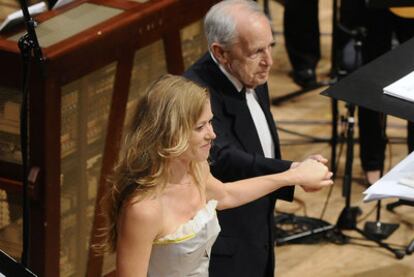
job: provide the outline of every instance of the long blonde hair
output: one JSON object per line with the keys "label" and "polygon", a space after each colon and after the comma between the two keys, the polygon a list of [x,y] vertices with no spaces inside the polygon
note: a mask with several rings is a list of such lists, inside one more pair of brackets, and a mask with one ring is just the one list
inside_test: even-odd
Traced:
{"label": "long blonde hair", "polygon": [[[208,90],[182,77],[170,75],[164,75],[150,86],[143,97],[138,100],[135,113],[131,119],[127,133],[124,140],[118,161],[114,169],[114,173],[109,183],[110,187],[103,199],[103,207],[106,224],[104,231],[105,243],[101,249],[112,251],[116,250],[117,232],[117,223],[122,207],[132,199],[138,201],[145,197],[151,196],[163,190],[168,181],[168,161],[183,154],[188,147],[191,132],[202,113],[203,108],[209,97]],[[200,184],[201,167],[199,163],[194,162],[190,163],[190,170],[198,185]]]}

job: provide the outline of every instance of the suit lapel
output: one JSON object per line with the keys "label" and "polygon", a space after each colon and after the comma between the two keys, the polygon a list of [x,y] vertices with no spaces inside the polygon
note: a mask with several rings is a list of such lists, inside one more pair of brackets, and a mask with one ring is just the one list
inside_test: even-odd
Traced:
{"label": "suit lapel", "polygon": [[261,153],[263,156],[263,150],[257,132],[256,128],[250,114],[246,101],[243,99],[237,99],[229,97],[224,97],[225,108],[227,112],[233,116],[234,121],[233,130],[240,142],[248,153]]}
{"label": "suit lapel", "polygon": [[222,95],[218,95],[223,99],[224,107],[227,113],[233,117],[234,124],[233,125],[233,131],[241,144],[248,153],[260,153],[264,155],[258,134],[245,99],[236,89],[233,85],[221,71],[215,62],[211,58],[209,54],[206,54],[209,56],[204,56],[203,59],[205,61],[210,73],[208,77],[212,79],[212,89]]}

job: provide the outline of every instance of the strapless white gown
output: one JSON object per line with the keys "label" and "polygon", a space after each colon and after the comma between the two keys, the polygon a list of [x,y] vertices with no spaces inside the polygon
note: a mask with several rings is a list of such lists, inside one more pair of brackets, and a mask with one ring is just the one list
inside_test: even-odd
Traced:
{"label": "strapless white gown", "polygon": [[203,209],[197,212],[194,218],[182,225],[172,234],[170,234],[154,242],[149,263],[148,277],[184,277],[188,276],[197,277],[208,277],[208,270],[211,248],[219,233],[220,229],[215,208],[217,205],[217,200],[210,200]]}

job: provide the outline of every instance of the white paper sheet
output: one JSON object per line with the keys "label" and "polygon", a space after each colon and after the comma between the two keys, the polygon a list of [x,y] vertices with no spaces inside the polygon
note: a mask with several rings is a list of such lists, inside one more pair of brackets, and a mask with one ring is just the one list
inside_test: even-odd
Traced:
{"label": "white paper sheet", "polygon": [[[1,31],[9,26],[16,24],[20,22],[24,21],[24,18],[22,10],[18,10],[8,15],[4,21],[0,24],[0,31]],[[45,2],[42,2],[35,4],[28,7],[28,11],[31,16],[33,16],[43,12],[47,10],[47,6]]]}
{"label": "white paper sheet", "polygon": [[409,101],[414,102],[414,71],[387,86],[383,89],[384,94],[392,95],[392,96],[396,97]]}
{"label": "white paper sheet", "polygon": [[74,1],[72,0],[57,0],[57,1],[53,7],[52,9],[54,10],[60,7],[70,3]]}
{"label": "white paper sheet", "polygon": [[397,198],[407,200],[414,200],[414,188],[410,185],[412,180],[414,180],[414,152],[413,152],[393,168],[385,175],[379,180],[362,193],[365,194],[364,201],[367,202],[387,198]]}

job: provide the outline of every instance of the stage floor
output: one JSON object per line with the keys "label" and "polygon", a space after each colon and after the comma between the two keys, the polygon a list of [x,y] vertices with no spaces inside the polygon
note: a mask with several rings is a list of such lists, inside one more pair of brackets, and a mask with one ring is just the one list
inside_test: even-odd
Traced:
{"label": "stage floor", "polygon": [[[406,256],[401,260],[397,260],[391,252],[378,247],[366,247],[354,244],[338,245],[326,242],[310,245],[288,245],[276,247],[276,276],[290,277],[305,276],[373,276],[377,277],[386,276],[414,276],[414,255]],[[331,154],[331,147],[327,142],[311,143],[311,139],[329,139],[331,135],[331,100],[318,94],[325,88],[321,88],[302,95],[272,108],[275,120],[278,124],[282,147],[283,158],[299,161],[314,153],[320,153],[329,158]],[[274,29],[276,33],[277,46],[274,52],[274,64],[269,83],[271,97],[278,97],[299,89],[288,77],[288,73],[291,69],[284,46],[282,19],[283,8],[274,1],[270,1]],[[395,209],[395,214],[385,210],[385,204],[396,201],[392,199],[383,201],[381,221],[387,223],[399,223],[400,227],[384,242],[406,245],[414,238],[414,207],[402,206]],[[279,201],[277,205],[277,211],[293,213],[300,216],[306,215],[311,217],[320,218],[328,193],[328,189],[315,193],[306,193],[298,187],[295,194],[295,201],[291,203]],[[318,80],[327,80],[330,69],[332,0],[319,0],[322,58],[317,68]],[[376,202],[368,203],[362,203],[362,193],[365,189],[363,173],[360,167],[359,154],[359,145],[356,143],[354,150],[351,205],[360,207],[363,213],[358,219],[358,227],[363,228],[366,221],[375,221],[375,210]],[[391,143],[387,146],[385,168],[387,171],[407,155],[407,147],[403,141],[406,137],[406,125],[405,121],[392,117],[388,117],[387,135],[391,138]],[[336,222],[345,202],[342,196],[342,180],[345,163],[345,155],[346,147],[343,147],[338,166],[338,172],[330,199],[323,219],[333,224]],[[341,102],[339,106],[340,115],[346,115],[346,109]],[[375,246],[372,242],[357,241],[357,243]],[[348,235],[355,237],[360,237],[356,232],[352,231]],[[357,125],[355,131],[355,137],[359,137]],[[291,131],[299,133],[293,135]]]}

